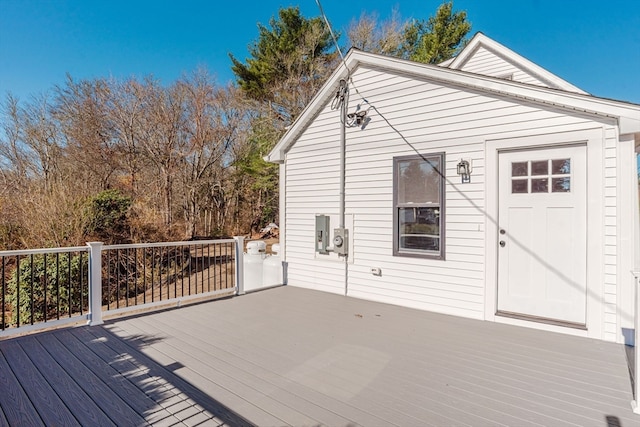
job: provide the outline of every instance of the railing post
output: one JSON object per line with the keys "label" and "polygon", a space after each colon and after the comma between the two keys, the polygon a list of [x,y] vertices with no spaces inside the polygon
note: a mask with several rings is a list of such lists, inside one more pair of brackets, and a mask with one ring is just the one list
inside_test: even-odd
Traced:
{"label": "railing post", "polygon": [[634,385],[633,389],[634,399],[631,403],[634,413],[640,415],[640,271],[631,271],[635,278],[635,309],[634,316],[635,314],[634,349],[634,359],[632,362],[634,366]]}
{"label": "railing post", "polygon": [[90,326],[94,326],[103,324],[102,315],[102,250],[103,242],[89,242],[86,244],[90,247],[89,262],[89,319],[87,324]]}
{"label": "railing post", "polygon": [[244,288],[244,264],[243,260],[244,242],[244,236],[234,236],[235,244],[235,256],[236,288],[236,295],[242,295],[245,293]]}

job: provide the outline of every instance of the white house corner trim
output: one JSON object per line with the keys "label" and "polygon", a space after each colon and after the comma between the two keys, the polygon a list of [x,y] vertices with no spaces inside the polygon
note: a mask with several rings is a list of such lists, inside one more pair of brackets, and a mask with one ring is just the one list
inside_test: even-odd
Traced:
{"label": "white house corner trim", "polygon": [[484,147],[485,151],[486,172],[485,181],[485,198],[486,204],[485,227],[485,309],[484,319],[488,321],[494,321],[497,308],[497,245],[495,241],[498,234],[498,172],[498,155],[499,149],[495,142],[485,141]]}
{"label": "white house corner trim", "polygon": [[283,262],[286,262],[287,258],[286,243],[286,176],[286,156],[284,161],[279,164],[279,233],[280,255]]}

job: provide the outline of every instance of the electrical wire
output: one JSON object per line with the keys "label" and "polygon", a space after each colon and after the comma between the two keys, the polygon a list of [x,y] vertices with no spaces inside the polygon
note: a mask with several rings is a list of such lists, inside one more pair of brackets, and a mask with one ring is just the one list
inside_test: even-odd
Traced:
{"label": "electrical wire", "polygon": [[323,18],[326,24],[332,38],[338,52],[342,60],[342,61],[349,72],[349,69],[346,63],[345,58],[339,46],[331,25],[329,22],[327,17],[322,7],[320,0],[316,0],[316,3]]}
{"label": "electrical wire", "polygon": [[331,110],[337,110],[342,108],[342,106],[345,102],[346,97],[346,93],[348,90],[345,80],[341,80],[340,85],[333,100],[331,104]]}
{"label": "electrical wire", "polygon": [[[446,177],[432,162],[416,149],[398,129],[392,125],[390,121],[372,104],[364,97],[358,89],[351,75],[351,71],[339,46],[337,40],[327,17],[322,7],[320,0],[315,1],[330,33],[336,48],[340,56],[342,63],[347,71],[347,80],[353,88],[355,92],[361,99],[365,103],[370,107],[366,111],[372,109],[382,118],[393,131],[397,133],[404,142],[423,160],[433,168],[442,178],[446,179]],[[343,85],[342,81],[331,106],[334,110],[340,108],[343,113],[346,113],[346,108],[348,108],[348,85]],[[352,114],[353,120],[348,119],[349,114],[341,114],[341,122],[352,128],[356,122],[356,117]],[[344,123],[343,117],[347,117],[347,123]],[[361,107],[358,104],[358,109]]]}

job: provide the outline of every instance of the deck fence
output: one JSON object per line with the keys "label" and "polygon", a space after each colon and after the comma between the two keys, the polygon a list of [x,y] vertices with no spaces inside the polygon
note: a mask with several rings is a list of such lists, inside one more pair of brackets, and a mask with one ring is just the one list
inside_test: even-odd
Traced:
{"label": "deck fence", "polygon": [[13,251],[0,251],[0,337],[85,320],[92,325],[101,324],[103,314],[111,315],[155,307],[180,304],[191,300],[243,293],[242,262],[243,236],[231,239],[118,245],[104,245],[100,242],[89,242],[87,246]]}

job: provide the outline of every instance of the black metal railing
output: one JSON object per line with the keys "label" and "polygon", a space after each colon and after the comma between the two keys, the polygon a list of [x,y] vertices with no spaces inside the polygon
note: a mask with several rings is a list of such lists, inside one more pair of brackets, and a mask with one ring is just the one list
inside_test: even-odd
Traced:
{"label": "black metal railing", "polygon": [[235,241],[228,240],[122,245],[105,246],[102,251],[102,293],[103,309],[107,311],[214,292],[232,291],[235,286]]}
{"label": "black metal railing", "polygon": [[0,252],[0,276],[1,306],[0,330],[4,330],[29,325],[82,316],[88,312],[88,272],[88,248],[83,247],[63,248]]}
{"label": "black metal railing", "polygon": [[136,310],[147,304],[179,304],[183,301],[242,293],[242,259],[243,237],[231,239],[188,242],[173,242],[106,246],[99,242],[89,242],[86,247],[78,247],[9,251],[0,251],[0,336],[12,335],[30,329],[41,329],[43,323],[63,324],[84,319],[91,325],[102,324],[102,312]]}

